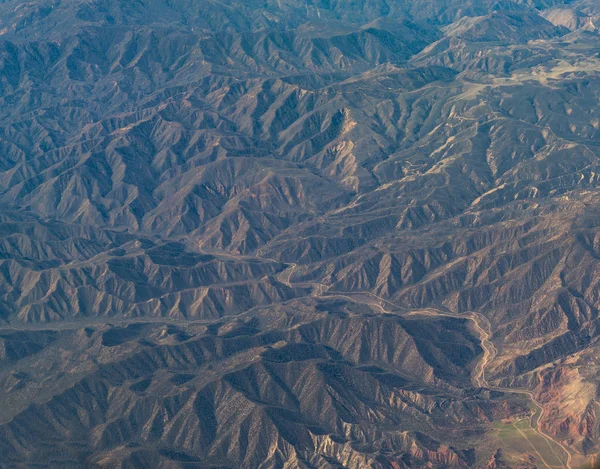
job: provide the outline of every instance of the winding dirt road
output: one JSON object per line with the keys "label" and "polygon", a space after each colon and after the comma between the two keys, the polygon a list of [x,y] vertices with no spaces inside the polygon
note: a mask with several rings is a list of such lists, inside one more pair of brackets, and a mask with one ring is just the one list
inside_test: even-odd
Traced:
{"label": "winding dirt road", "polygon": [[[486,368],[497,355],[497,350],[491,341],[492,334],[490,321],[479,312],[469,312],[462,314],[455,314],[433,309],[409,312],[408,316],[444,316],[459,319],[469,319],[472,323],[480,338],[482,348],[484,352],[482,358],[477,365],[473,376],[473,380],[476,386],[489,390],[506,393],[525,395],[537,410],[531,417],[530,422],[531,428],[547,441],[553,453],[559,461],[564,461],[564,465],[558,466],[548,463],[540,452],[530,443],[541,462],[549,469],[561,468],[572,469],[571,463],[572,457],[570,451],[562,443],[546,433],[541,428],[541,424],[545,411],[544,406],[538,402],[532,391],[518,388],[510,388],[490,385],[485,376]],[[402,309],[401,307],[383,298],[369,292],[361,292],[361,294],[372,297],[386,304]],[[394,313],[384,309],[380,304],[370,305],[375,306],[383,313],[390,314]],[[555,450],[555,444],[565,453],[561,457]],[[527,436],[521,430],[516,428],[528,442]],[[345,296],[354,294],[350,292],[342,292]]]}
{"label": "winding dirt road", "polygon": [[[487,366],[493,361],[497,354],[497,350],[490,340],[493,334],[489,320],[480,313],[472,311],[462,314],[456,314],[435,309],[428,309],[410,312],[406,315],[437,316],[444,316],[459,319],[469,319],[478,333],[483,351],[483,356],[476,366],[473,376],[473,381],[475,385],[481,388],[504,393],[518,394],[526,396],[537,410],[530,418],[531,428],[545,440],[558,460],[565,461],[563,466],[558,466],[548,463],[536,448],[530,443],[542,463],[549,469],[563,468],[572,469],[571,463],[572,457],[570,451],[562,443],[546,433],[540,428],[545,412],[544,406],[537,401],[532,391],[525,389],[494,386],[490,385],[485,376]],[[370,292],[328,292],[329,286],[320,283],[306,282],[314,287],[313,296],[322,298],[333,297],[340,297],[357,302],[352,296],[369,296],[377,301],[373,303],[369,302],[369,306],[374,306],[384,314],[399,314],[386,309],[379,302],[392,306],[397,310],[401,311],[405,309],[384,298]],[[292,282],[291,278],[297,267],[297,263],[289,263],[287,268],[277,275],[277,280],[292,288],[296,282]],[[278,262],[278,260],[261,257],[260,249],[254,257],[265,261]],[[561,457],[555,450],[556,445],[565,454]],[[524,438],[529,441],[527,437],[521,430],[517,428]]]}
{"label": "winding dirt road", "polygon": [[[565,462],[564,466],[558,466],[548,463],[540,453],[532,446],[543,464],[548,468],[552,468],[563,467],[567,469],[572,469],[571,463],[572,457],[570,452],[562,443],[546,433],[541,428],[541,424],[545,411],[544,406],[537,401],[532,391],[524,389],[495,386],[490,385],[485,377],[485,372],[489,363],[491,363],[497,354],[497,350],[491,341],[491,325],[486,317],[477,312],[470,312],[460,315],[434,310],[428,310],[424,311],[416,311],[409,314],[414,315],[443,316],[457,318],[466,318],[472,321],[474,327],[480,337],[481,342],[481,346],[484,352],[482,358],[476,367],[473,379],[474,383],[479,387],[494,391],[506,393],[526,395],[537,410],[531,417],[530,422],[531,426],[541,437],[547,441],[557,459]],[[564,453],[562,457],[555,452],[554,445],[559,446]],[[526,435],[519,430],[526,440]]]}

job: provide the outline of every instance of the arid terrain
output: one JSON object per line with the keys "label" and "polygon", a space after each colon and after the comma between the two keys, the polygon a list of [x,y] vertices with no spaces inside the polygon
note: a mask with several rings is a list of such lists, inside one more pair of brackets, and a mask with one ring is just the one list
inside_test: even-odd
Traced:
{"label": "arid terrain", "polygon": [[579,469],[600,463],[600,57],[600,2],[585,0],[0,0],[0,468],[113,468],[382,469],[435,468],[524,469]]}

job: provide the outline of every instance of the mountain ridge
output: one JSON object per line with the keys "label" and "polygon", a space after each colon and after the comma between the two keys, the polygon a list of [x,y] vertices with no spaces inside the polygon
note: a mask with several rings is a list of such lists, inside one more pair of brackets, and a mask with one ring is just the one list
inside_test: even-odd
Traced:
{"label": "mountain ridge", "polygon": [[164,0],[37,1],[0,3],[0,392],[0,466],[118,467],[379,468],[574,468],[597,461],[600,426],[597,419],[598,270],[599,40],[594,2],[441,1],[263,2]]}

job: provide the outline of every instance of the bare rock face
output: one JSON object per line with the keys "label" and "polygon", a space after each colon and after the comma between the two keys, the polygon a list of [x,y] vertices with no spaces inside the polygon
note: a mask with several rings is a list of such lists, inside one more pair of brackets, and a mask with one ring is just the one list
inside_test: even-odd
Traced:
{"label": "bare rock face", "polygon": [[593,1],[348,1],[32,0],[0,3],[0,467],[319,468],[579,468],[600,460],[599,382],[600,226],[600,66],[599,7]]}

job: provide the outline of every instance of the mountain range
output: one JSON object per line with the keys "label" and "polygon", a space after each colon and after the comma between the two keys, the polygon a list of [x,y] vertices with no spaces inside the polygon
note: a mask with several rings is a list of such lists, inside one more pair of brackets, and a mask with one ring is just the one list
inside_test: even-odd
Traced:
{"label": "mountain range", "polygon": [[1,0],[0,5],[0,467],[380,469],[437,468],[524,469],[578,468],[600,463],[600,34],[600,4],[590,0]]}

